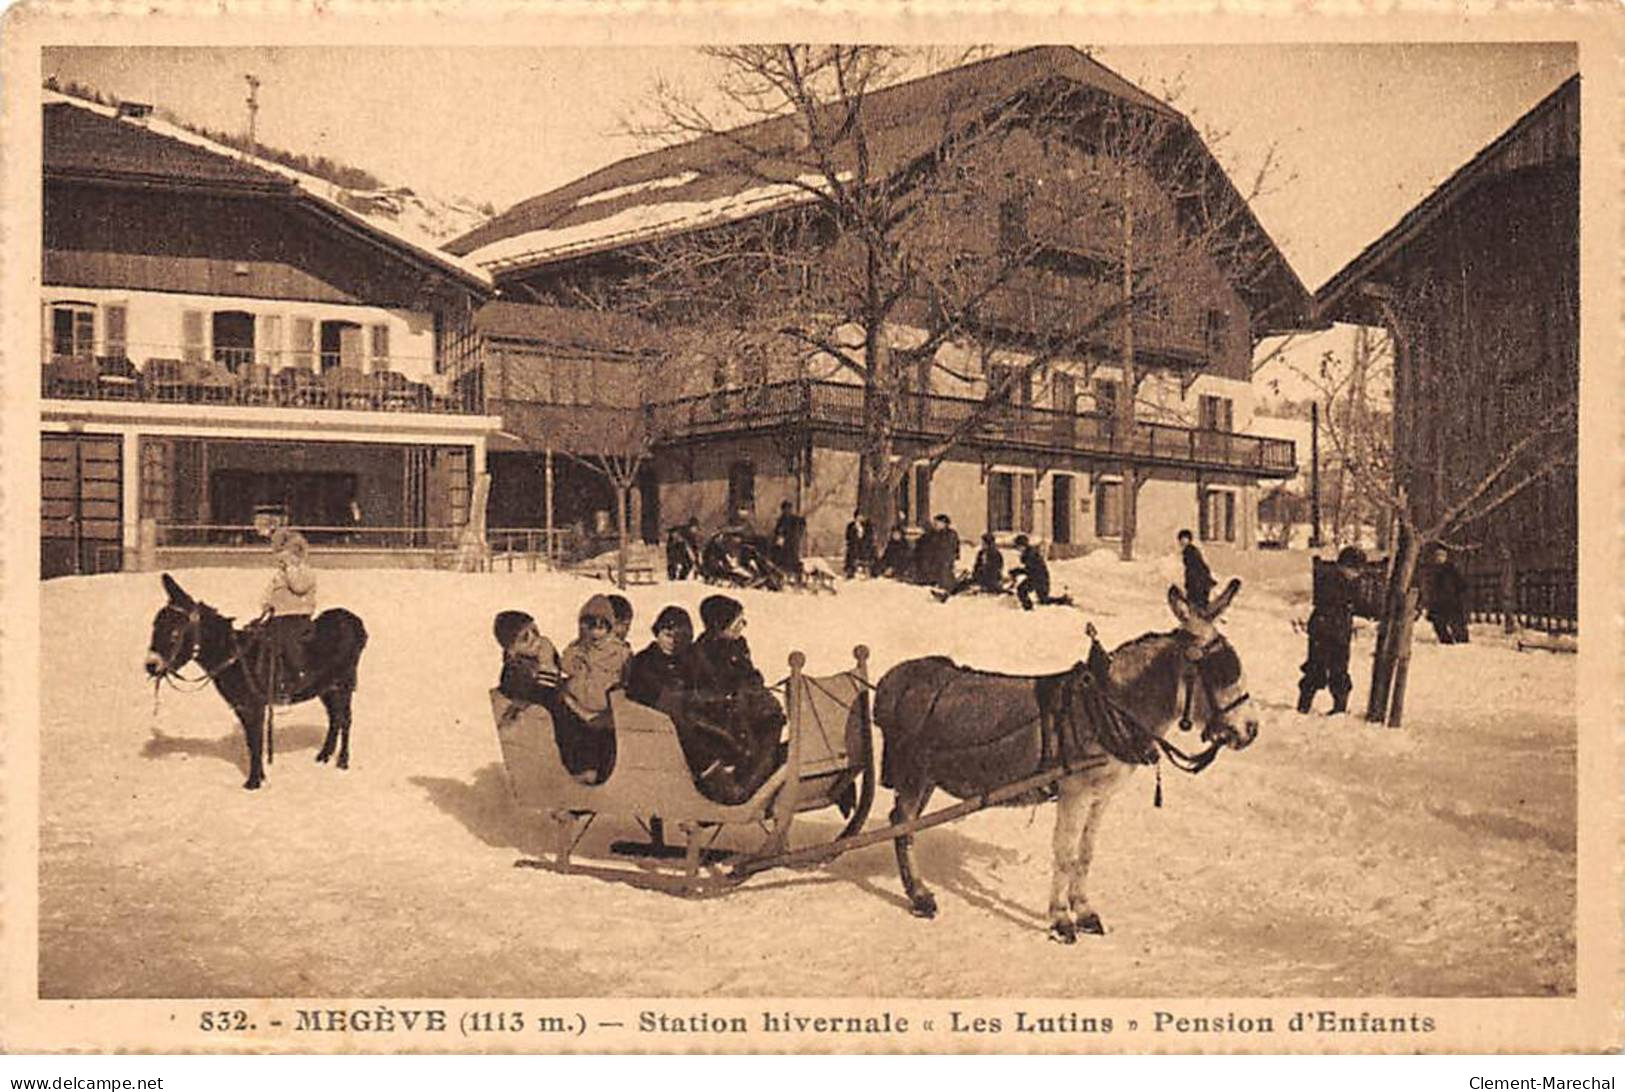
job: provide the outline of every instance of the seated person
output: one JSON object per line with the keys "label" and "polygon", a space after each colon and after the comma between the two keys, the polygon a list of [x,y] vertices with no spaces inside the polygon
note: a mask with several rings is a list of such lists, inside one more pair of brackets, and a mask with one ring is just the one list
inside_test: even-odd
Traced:
{"label": "seated person", "polygon": [[[627,598],[617,593],[607,596],[614,618],[614,624],[611,637],[622,646],[628,663],[632,656],[629,636],[634,615],[633,606]],[[623,684],[625,669],[623,666]]]}
{"label": "seated person", "polygon": [[681,670],[681,659],[693,641],[692,621],[686,611],[676,606],[667,606],[657,618],[651,630],[656,639],[629,661],[626,687],[627,695],[634,701],[656,708],[666,708],[662,700],[671,692],[677,692],[667,701],[675,700],[687,686]]}
{"label": "seated person", "polygon": [[879,564],[879,575],[906,581],[912,580],[915,562],[913,548],[901,526],[893,526]]}
{"label": "seated person", "polygon": [[989,594],[1002,594],[1004,590],[1003,559],[992,531],[982,534],[982,545],[975,558],[970,575],[959,578],[950,590],[933,592],[942,601],[973,588]]}
{"label": "seated person", "polygon": [[561,678],[558,655],[552,643],[540,633],[531,615],[521,611],[505,610],[496,614],[493,627],[494,635],[503,650],[503,664],[499,685],[500,692],[512,701],[542,705],[552,711],[557,702],[559,685]]}
{"label": "seated person", "polygon": [[584,604],[578,617],[579,635],[565,649],[560,661],[565,677],[560,708],[578,727],[573,754],[565,758],[567,767],[596,770],[599,783],[607,778],[614,754],[614,737],[608,699],[609,690],[619,685],[628,656],[627,646],[613,637],[615,621],[613,608],[606,596],[594,595]]}
{"label": "seated person", "polygon": [[722,775],[713,779],[708,794],[722,803],[744,802],[785,758],[779,739],[787,718],[754,666],[743,633],[745,622],[742,604],[728,596],[714,595],[702,601],[700,608],[704,631],[681,662],[690,687],[682,703],[677,723],[702,752],[691,761],[722,760]]}

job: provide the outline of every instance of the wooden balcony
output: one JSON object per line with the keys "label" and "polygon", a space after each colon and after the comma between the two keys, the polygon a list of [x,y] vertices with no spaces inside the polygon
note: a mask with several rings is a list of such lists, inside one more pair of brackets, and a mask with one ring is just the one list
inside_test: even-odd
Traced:
{"label": "wooden balcony", "polygon": [[[1115,419],[1095,414],[1069,414],[1040,407],[997,406],[966,435],[966,446],[1086,455],[1144,465],[1227,471],[1267,478],[1291,478],[1297,471],[1294,444],[1290,440],[1140,421],[1126,437]],[[658,443],[670,444],[704,438],[758,434],[804,426],[835,432],[860,433],[863,420],[863,389],[853,384],[794,380],[745,390],[728,390],[652,405],[648,411]],[[896,411],[900,438],[929,442],[946,436],[987,407],[977,400],[905,393]]]}

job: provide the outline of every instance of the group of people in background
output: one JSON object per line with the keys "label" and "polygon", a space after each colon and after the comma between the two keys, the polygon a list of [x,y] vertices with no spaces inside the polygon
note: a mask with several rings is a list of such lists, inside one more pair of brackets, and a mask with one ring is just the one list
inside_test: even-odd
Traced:
{"label": "group of people in background", "polygon": [[776,590],[804,579],[802,562],[807,523],[790,501],[783,501],[771,536],[765,538],[753,532],[743,512],[737,513],[734,521],[704,540],[697,517],[686,522],[668,529],[666,536],[667,575],[671,581],[698,578],[711,582]]}
{"label": "group of people in background", "polygon": [[511,609],[497,614],[492,630],[504,653],[499,689],[510,701],[543,706],[552,718],[560,760],[570,774],[592,785],[606,781],[614,767],[615,739],[609,694],[620,687],[631,700],[665,711],[674,722],[683,751],[700,792],[723,804],[746,801],[784,760],[779,738],[787,718],[753,663],[744,635],[744,606],[728,596],[712,595],[699,604],[703,631],[696,640],[692,620],[684,608],[669,605],[655,617],[652,643],[634,655],[628,640],[633,620],[632,604],[620,595],[593,595],[578,611],[578,636],[559,654],[528,613]]}

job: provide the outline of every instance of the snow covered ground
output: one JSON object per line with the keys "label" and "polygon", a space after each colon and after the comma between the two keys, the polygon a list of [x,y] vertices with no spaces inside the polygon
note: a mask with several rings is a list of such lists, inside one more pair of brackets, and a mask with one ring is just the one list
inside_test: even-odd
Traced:
{"label": "snow covered ground", "polygon": [[[563,575],[324,571],[322,603],[355,609],[372,633],[362,665],[349,772],[312,763],[326,724],[318,704],[280,712],[276,760],[263,791],[245,793],[242,735],[217,695],[164,692],[157,713],[141,665],[161,591],[155,574],[98,576],[43,584],[40,990],[45,997],[280,996],[1062,996],[1551,995],[1575,990],[1575,657],[1515,650],[1485,626],[1466,649],[1417,640],[1404,730],[1292,711],[1303,641],[1289,622],[1307,615],[1307,561],[1251,555],[1246,586],[1226,623],[1265,723],[1258,743],[1194,778],[1164,770],[1165,807],[1152,809],[1152,773],[1140,772],[1105,817],[1090,889],[1110,933],[1063,949],[1045,939],[1052,808],[995,809],[920,835],[917,858],[943,909],[934,922],[908,916],[888,844],[857,851],[817,870],[767,873],[721,898],[692,901],[635,886],[511,867],[544,847],[539,823],[509,806],[487,699],[500,659],[488,627],[496,609],[525,607],[562,646],[581,600],[606,584]],[[1175,570],[1167,560],[1125,564],[1096,556],[1055,566],[1084,609],[1014,610],[1013,601],[966,597],[938,606],[923,589],[884,582],[843,583],[837,597],[743,592],[754,656],[771,680],[799,647],[816,673],[844,668],[857,641],[872,647],[874,677],[900,659],[935,651],[990,669],[1033,672],[1063,668],[1082,655],[1084,614],[1110,645],[1172,623],[1163,595]],[[230,613],[251,615],[263,574],[201,569],[175,574],[192,593]],[[710,589],[687,583],[632,589],[637,647],[664,603],[695,607]],[[798,820],[798,844],[834,836],[835,811]],[[582,847],[590,859],[628,829],[602,820]],[[1363,698],[1372,634],[1355,641],[1356,705]],[[881,789],[870,825],[883,823],[891,793]]]}

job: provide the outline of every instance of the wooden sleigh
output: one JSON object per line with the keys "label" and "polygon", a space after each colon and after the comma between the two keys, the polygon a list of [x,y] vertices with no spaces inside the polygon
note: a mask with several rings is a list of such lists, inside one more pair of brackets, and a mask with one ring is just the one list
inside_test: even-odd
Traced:
{"label": "wooden sleigh", "polygon": [[[554,827],[555,847],[551,860],[520,860],[515,865],[604,876],[653,875],[647,870],[573,863],[572,854],[598,815],[635,820],[651,837],[650,843],[613,843],[611,852],[630,857],[665,857],[664,831],[673,828],[682,835],[682,892],[696,895],[709,886],[736,884],[767,861],[789,853],[789,838],[796,814],[837,806],[843,795],[856,801],[838,841],[862,829],[874,800],[876,775],[869,720],[868,648],[856,647],[854,669],[831,676],[806,676],[804,653],[791,653],[785,694],[788,740],[787,760],[746,801],[731,805],[711,801],[696,788],[673,722],[664,712],[636,703],[619,690],[610,692],[610,705],[616,739],[616,760],[609,776],[602,784],[584,784],[569,773],[560,759],[550,715],[540,706],[513,703],[497,689],[490,694],[506,775],[517,807],[546,814]],[[760,825],[767,837],[757,850],[727,855],[710,848],[726,826]],[[726,876],[711,866],[731,864]]]}

